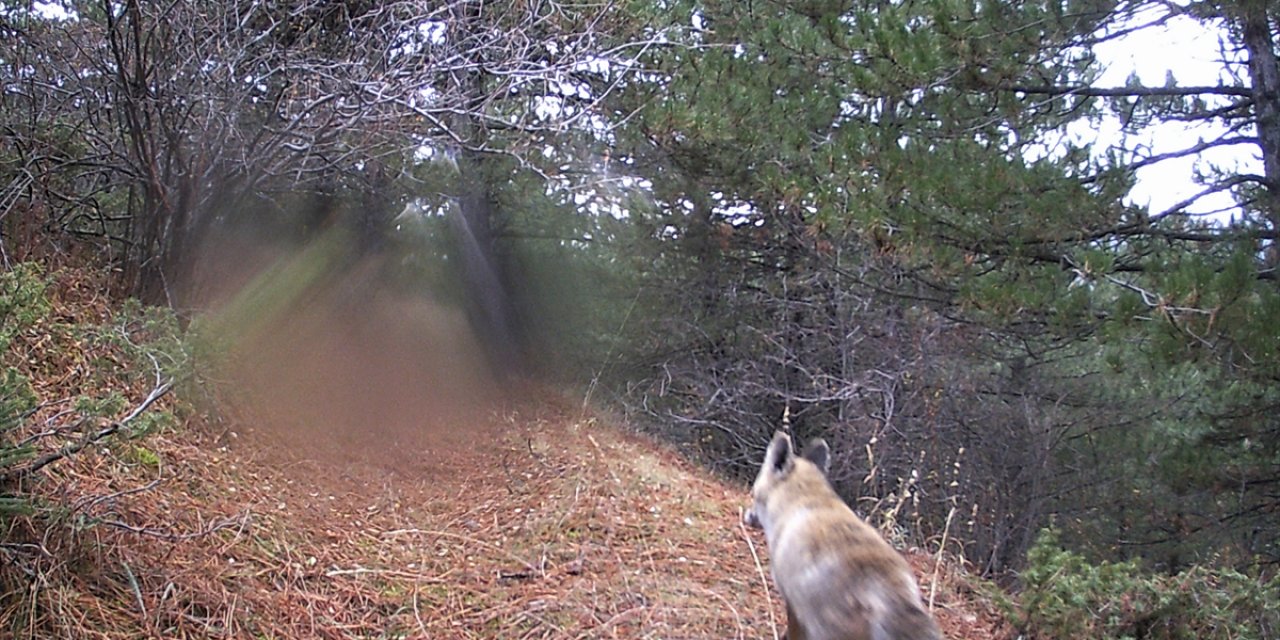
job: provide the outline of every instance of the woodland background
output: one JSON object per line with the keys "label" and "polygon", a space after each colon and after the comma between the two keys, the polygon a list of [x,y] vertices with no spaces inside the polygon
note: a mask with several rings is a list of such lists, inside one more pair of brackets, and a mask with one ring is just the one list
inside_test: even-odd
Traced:
{"label": "woodland background", "polygon": [[[264,299],[301,300],[345,275],[347,303],[358,309],[373,283],[463,311],[503,384],[534,377],[581,389],[588,402],[613,408],[729,476],[748,478],[784,412],[798,436],[824,436],[834,445],[833,480],[845,497],[912,539],[949,545],[981,574],[1014,584],[1041,530],[1093,562],[1133,561],[1156,576],[1209,567],[1273,577],[1280,555],[1280,71],[1276,45],[1280,6],[1270,2],[856,0],[644,1],[315,0],[294,2],[0,2],[0,247],[6,272],[26,263],[88,265],[110,272],[111,295],[172,308],[186,322],[282,254],[299,257]],[[1097,46],[1183,20],[1218,35],[1219,82],[1190,87],[1171,72],[1165,84],[1101,84]],[[1160,211],[1128,200],[1137,173],[1195,158],[1197,193]],[[1205,125],[1180,149],[1153,151],[1141,133],[1162,122]],[[21,381],[9,376],[4,398],[20,416]],[[15,318],[22,292],[9,280],[4,313]],[[1208,159],[1224,147],[1251,161],[1237,165]],[[1112,141],[1072,134],[1119,127]]]}

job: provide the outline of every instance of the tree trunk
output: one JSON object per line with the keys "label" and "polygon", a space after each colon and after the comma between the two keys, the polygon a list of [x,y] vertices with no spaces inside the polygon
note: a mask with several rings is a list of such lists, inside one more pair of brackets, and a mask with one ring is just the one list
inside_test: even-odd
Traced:
{"label": "tree trunk", "polygon": [[451,215],[456,247],[461,259],[461,274],[472,308],[473,326],[485,349],[494,373],[504,377],[521,375],[526,371],[522,336],[505,263],[496,250],[493,225],[496,206],[482,158],[477,153],[464,151],[459,163],[461,186],[456,208]]}
{"label": "tree trunk", "polygon": [[1268,2],[1260,0],[1247,0],[1240,5],[1240,20],[1245,48],[1248,54],[1248,65],[1256,119],[1257,132],[1262,155],[1266,182],[1266,193],[1263,206],[1273,231],[1280,228],[1280,66],[1277,61],[1268,11]]}

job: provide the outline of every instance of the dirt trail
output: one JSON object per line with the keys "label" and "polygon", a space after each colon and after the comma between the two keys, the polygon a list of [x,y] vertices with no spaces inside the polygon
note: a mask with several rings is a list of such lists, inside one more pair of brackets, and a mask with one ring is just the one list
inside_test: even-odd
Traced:
{"label": "dirt trail", "polygon": [[246,560],[271,573],[271,564],[299,567],[300,573],[274,583],[277,598],[272,606],[244,619],[244,629],[314,637],[636,638],[769,637],[770,603],[736,520],[740,497],[662,453],[544,398],[513,400],[481,373],[475,348],[462,329],[462,318],[381,294],[352,305],[338,297],[315,300],[303,311],[276,323],[243,346],[239,379],[247,381],[253,413],[230,451],[259,484],[247,508],[270,513],[272,550],[269,556]]}
{"label": "dirt trail", "polygon": [[[336,288],[238,346],[244,367],[233,373],[246,388],[234,419],[218,424],[192,424],[150,435],[139,444],[125,439],[52,469],[44,483],[68,506],[68,517],[98,525],[9,531],[10,537],[31,541],[30,568],[42,577],[10,607],[0,608],[0,628],[23,628],[26,638],[139,638],[414,639],[776,638],[783,615],[766,579],[767,559],[761,537],[738,524],[745,489],[728,486],[669,450],[543,392],[512,398],[482,374],[461,318],[417,301]],[[993,638],[999,617],[957,590],[964,576],[943,565],[936,612],[950,638]],[[935,576],[932,557],[912,556],[926,592]]]}
{"label": "dirt trail", "polygon": [[[549,397],[510,399],[478,371],[474,349],[460,331],[461,321],[421,305],[380,298],[376,303],[342,308],[322,306],[287,323],[285,332],[260,341],[244,375],[267,410],[239,448],[279,471],[281,525],[306,539],[334,542],[316,563],[330,582],[299,581],[290,620],[327,620],[305,630],[320,637],[361,637],[379,628],[388,637],[457,638],[773,638],[783,616],[766,583],[767,561],[761,537],[737,524],[745,497],[650,440],[627,434]],[[990,617],[957,609],[939,613],[952,638],[990,638]],[[314,600],[351,598],[318,612]],[[922,573],[935,568],[926,556],[915,559]]]}

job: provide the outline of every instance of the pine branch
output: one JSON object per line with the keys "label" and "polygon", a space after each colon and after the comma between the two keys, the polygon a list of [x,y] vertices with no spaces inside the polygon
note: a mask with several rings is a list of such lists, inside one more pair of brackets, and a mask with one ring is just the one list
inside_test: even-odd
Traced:
{"label": "pine branch", "polygon": [[1209,149],[1218,147],[1248,144],[1258,145],[1261,141],[1255,136],[1232,136],[1198,142],[1199,143],[1183,149],[1149,156],[1125,166],[1124,169],[1131,172],[1141,168],[1167,160],[1200,154]]}
{"label": "pine branch", "polygon": [[1000,87],[1007,91],[1038,95],[1048,95],[1052,96],[1069,95],[1092,97],[1185,97],[1205,95],[1222,95],[1252,97],[1252,90],[1246,87],[1228,86],[1148,87],[1093,87],[1084,85],[1066,86],[1045,85],[1041,86],[1018,85]]}
{"label": "pine branch", "polygon": [[44,455],[24,467],[10,470],[0,474],[0,485],[16,478],[27,476],[57,461],[76,454],[90,445],[116,434],[130,422],[145,411],[172,388],[172,380],[164,382],[152,390],[144,400],[124,417],[99,431],[88,435],[79,441]]}

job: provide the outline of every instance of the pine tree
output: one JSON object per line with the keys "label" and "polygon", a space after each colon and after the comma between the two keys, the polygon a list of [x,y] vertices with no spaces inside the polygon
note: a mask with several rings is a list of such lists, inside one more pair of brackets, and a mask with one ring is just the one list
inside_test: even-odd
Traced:
{"label": "pine tree", "polygon": [[[991,567],[1013,562],[1051,511],[1099,523],[1097,533],[1141,543],[1114,551],[1174,564],[1192,559],[1172,548],[1280,557],[1259,531],[1274,531],[1277,448],[1280,324],[1275,323],[1273,170],[1274,36],[1267,3],[1197,4],[1082,2],[934,2],[706,2],[678,5],[676,23],[691,25],[682,41],[655,56],[646,107],[619,151],[654,185],[655,207],[644,217],[664,235],[654,244],[677,265],[669,318],[699,328],[697,333],[665,325],[689,344],[662,364],[667,376],[678,361],[689,380],[682,392],[661,415],[714,442],[721,460],[747,459],[788,405],[805,428],[832,431],[868,410],[883,428],[894,420],[933,453],[950,446],[1009,447],[1007,455],[986,451],[989,479],[1026,498],[1013,505],[987,491],[988,528],[1006,530],[989,548]],[[1183,14],[1221,32],[1227,54],[1221,85],[1099,86],[1095,46]],[[1214,224],[1195,214],[1194,200],[1159,213],[1125,203],[1137,170],[1176,157],[1234,144],[1258,149],[1265,175],[1205,173],[1203,194],[1231,193],[1238,203],[1233,224]],[[1067,125],[1118,117],[1131,131],[1156,121],[1218,121],[1225,132],[1172,155],[1091,148],[1065,134]],[[896,386],[871,387],[866,374],[901,356],[858,346],[857,332],[898,321],[923,337],[933,325],[950,345],[950,366],[899,366]],[[915,398],[915,418],[870,411],[852,397],[871,389],[883,399]],[[1151,522],[1129,522],[1139,507],[1159,505]],[[1018,425],[1012,432],[979,423],[998,417]],[[953,413],[940,425],[934,396]],[[913,453],[904,450],[900,471],[908,472]],[[877,360],[848,366],[848,354]],[[863,312],[880,304],[898,311]]]}

